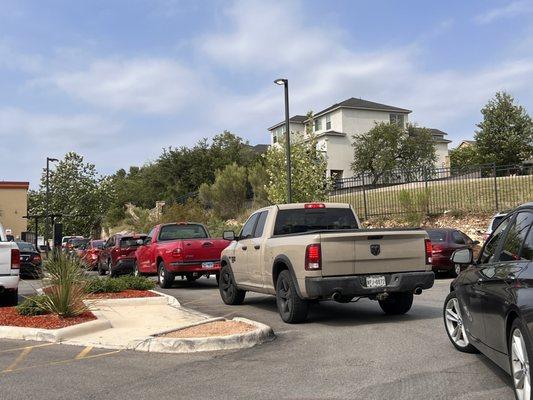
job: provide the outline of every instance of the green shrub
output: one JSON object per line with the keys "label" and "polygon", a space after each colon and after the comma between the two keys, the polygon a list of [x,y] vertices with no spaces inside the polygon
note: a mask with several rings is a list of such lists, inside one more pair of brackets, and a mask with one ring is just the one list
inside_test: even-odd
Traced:
{"label": "green shrub", "polygon": [[126,290],[149,290],[155,288],[155,283],[148,278],[139,276],[137,277],[129,275],[124,275],[116,278],[99,278],[95,277],[88,280],[85,289],[87,293],[114,293]]}
{"label": "green shrub", "polygon": [[399,193],[399,200],[405,220],[410,226],[420,227],[421,224],[428,209],[430,196],[429,190],[426,190],[417,192],[413,192],[405,190],[401,190]]}
{"label": "green shrub", "polygon": [[16,307],[17,311],[20,315],[29,316],[33,316],[47,314],[47,309],[43,308],[42,304],[46,296],[44,295],[37,295],[35,296],[27,297]]}

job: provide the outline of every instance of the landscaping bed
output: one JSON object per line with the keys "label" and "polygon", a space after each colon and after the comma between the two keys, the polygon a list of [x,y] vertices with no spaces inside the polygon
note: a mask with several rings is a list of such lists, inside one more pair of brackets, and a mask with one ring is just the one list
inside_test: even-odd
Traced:
{"label": "landscaping bed", "polygon": [[90,321],[96,319],[92,312],[88,311],[74,317],[61,317],[55,314],[34,315],[30,316],[26,315],[20,315],[16,308],[17,307],[4,307],[0,309],[0,326],[11,326],[46,329],[58,329]]}
{"label": "landscaping bed", "polygon": [[91,300],[100,299],[111,299],[132,298],[157,297],[161,295],[150,291],[144,290],[134,290],[128,289],[119,292],[93,293],[88,295],[87,299]]}
{"label": "landscaping bed", "polygon": [[159,337],[176,338],[201,338],[210,337],[227,336],[235,334],[240,334],[252,331],[257,328],[252,325],[238,321],[214,321],[208,323],[197,325],[191,327],[185,328],[159,335]]}

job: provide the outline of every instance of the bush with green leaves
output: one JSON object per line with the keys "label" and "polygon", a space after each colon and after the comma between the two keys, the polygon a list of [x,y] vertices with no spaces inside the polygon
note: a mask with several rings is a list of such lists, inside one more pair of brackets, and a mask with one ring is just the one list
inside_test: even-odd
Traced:
{"label": "bush with green leaves", "polygon": [[32,316],[41,315],[49,313],[42,305],[45,300],[46,295],[37,295],[35,296],[31,296],[26,298],[16,307],[17,311],[20,315],[28,316]]}
{"label": "bush with green leaves", "polygon": [[429,190],[426,190],[415,192],[405,190],[401,190],[399,194],[399,200],[405,220],[410,226],[420,227],[427,212],[430,196]]}
{"label": "bush with green leaves", "polygon": [[85,287],[86,293],[114,293],[126,290],[150,290],[155,287],[155,283],[151,280],[145,277],[139,276],[124,275],[116,278],[100,278],[96,277],[88,279]]}
{"label": "bush with green leaves", "polygon": [[45,310],[51,313],[56,314],[62,317],[68,317],[80,315],[88,309],[83,302],[87,295],[85,290],[86,280],[84,273],[84,267],[82,263],[78,258],[70,257],[60,252],[55,252],[44,262],[44,269],[48,272],[50,284],[44,290],[44,296],[39,299],[40,306]]}

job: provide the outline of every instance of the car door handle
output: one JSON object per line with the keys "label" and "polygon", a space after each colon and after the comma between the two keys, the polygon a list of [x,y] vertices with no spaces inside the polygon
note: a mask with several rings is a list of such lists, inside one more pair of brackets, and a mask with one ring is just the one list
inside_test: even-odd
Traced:
{"label": "car door handle", "polygon": [[260,249],[260,245],[254,245],[254,249],[259,250]]}
{"label": "car door handle", "polygon": [[242,250],[246,251],[247,250],[247,246],[242,246],[242,248],[241,246]]}

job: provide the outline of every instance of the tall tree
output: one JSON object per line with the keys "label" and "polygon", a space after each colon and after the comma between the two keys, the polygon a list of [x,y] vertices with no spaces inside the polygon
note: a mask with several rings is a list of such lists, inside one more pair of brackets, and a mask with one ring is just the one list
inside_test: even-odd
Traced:
{"label": "tall tree", "polygon": [[478,129],[475,134],[476,145],[480,159],[483,163],[494,163],[497,165],[503,165],[516,164],[533,157],[533,123],[531,118],[523,107],[515,104],[514,99],[511,95],[505,92],[498,92],[487,104],[481,111],[484,120],[477,125]]}
{"label": "tall tree", "polygon": [[377,183],[379,179],[397,170],[408,171],[415,168],[432,168],[436,160],[435,147],[429,130],[411,125],[404,128],[396,124],[382,123],[377,124],[365,134],[353,136],[354,158],[352,168],[355,174],[370,174],[373,184]]}
{"label": "tall tree", "polygon": [[[109,181],[101,177],[96,170],[95,165],[84,161],[83,157],[73,152],[69,152],[64,157],[50,173],[50,212],[56,214],[62,214],[63,231],[65,235],[73,234],[84,235],[99,234],[103,217],[109,204],[110,192]],[[38,191],[31,192],[29,202],[30,214],[43,214],[46,206],[46,171],[44,171],[41,180],[40,186]]]}

